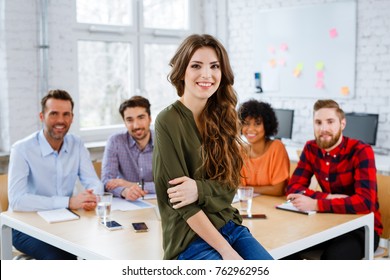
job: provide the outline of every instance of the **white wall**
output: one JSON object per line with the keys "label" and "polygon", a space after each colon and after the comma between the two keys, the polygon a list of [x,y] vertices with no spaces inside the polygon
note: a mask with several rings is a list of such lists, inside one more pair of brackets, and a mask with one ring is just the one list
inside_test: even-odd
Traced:
{"label": "white wall", "polygon": [[[390,149],[390,24],[390,0],[359,0],[357,6],[357,36],[356,95],[351,99],[343,99],[337,100],[345,111],[354,111],[380,114],[379,129],[376,145],[382,148]],[[261,99],[272,104],[274,107],[295,109],[296,114],[293,135],[294,142],[303,143],[307,140],[313,138],[312,123],[312,107],[316,98],[297,98],[275,97],[265,94],[255,94],[253,74],[250,69],[254,69],[252,62],[253,52],[253,37],[254,27],[252,21],[254,13],[266,9],[294,7],[319,3],[342,2],[340,1],[312,0],[286,0],[282,1],[266,0],[228,0],[228,18],[229,50],[236,78],[236,89],[239,94],[241,103],[249,98]]]}
{"label": "white wall", "polygon": [[1,110],[1,134],[0,149],[7,150],[10,144],[29,131],[36,130],[38,117],[37,112],[37,54],[36,50],[37,44],[37,30],[35,1],[27,1],[19,0],[9,1],[1,0],[1,23],[0,60],[2,62],[0,68],[0,76],[1,80],[0,84]]}
{"label": "white wall", "polygon": [[[0,150],[7,151],[12,143],[40,128],[38,114],[40,109],[39,76],[39,63],[38,0],[0,0],[0,146]],[[312,137],[311,109],[315,99],[305,98],[281,98],[253,93],[254,83],[252,70],[253,42],[253,32],[252,17],[255,12],[265,9],[296,6],[336,1],[316,0],[286,0],[282,1],[266,0],[204,0],[204,17],[203,21],[204,31],[217,35],[226,46],[229,52],[236,77],[235,84],[241,103],[250,97],[261,98],[269,102],[275,107],[293,108],[297,110],[294,126],[294,141],[301,143]],[[360,0],[357,6],[357,53],[356,94],[352,99],[338,100],[346,111],[360,111],[380,114],[380,120],[378,138],[378,146],[390,150],[390,16],[390,0]],[[75,16],[73,10],[74,1],[64,0],[47,0],[49,7],[49,84],[49,88],[63,88],[72,93],[77,86],[75,39],[69,28],[73,24]]]}
{"label": "white wall", "polygon": [[[40,90],[40,72],[39,23],[40,25],[39,8],[40,0],[14,0],[10,1],[0,0],[1,11],[0,16],[1,39],[0,44],[0,60],[6,62],[0,64],[0,76],[1,80],[0,87],[1,106],[0,121],[0,151],[9,151],[10,145],[16,141],[41,128],[38,116],[40,109],[40,101],[42,94]],[[49,43],[48,88],[61,88],[73,93],[77,87],[77,74],[75,44],[74,36],[71,31],[75,16],[73,12],[74,1],[62,0],[48,0],[48,33]]]}
{"label": "white wall", "polygon": [[6,96],[7,88],[7,74],[6,70],[7,68],[5,47],[6,49],[5,40],[5,11],[4,6],[5,2],[0,0],[0,151],[5,148],[3,146],[8,146],[7,139],[8,138],[5,133],[8,129],[7,117],[8,115],[8,100]]}

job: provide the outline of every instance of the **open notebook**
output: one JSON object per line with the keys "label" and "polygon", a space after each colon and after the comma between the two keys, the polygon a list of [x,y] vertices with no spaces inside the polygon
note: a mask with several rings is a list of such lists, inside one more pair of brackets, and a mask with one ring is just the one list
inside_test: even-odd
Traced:
{"label": "open notebook", "polygon": [[316,213],[316,211],[302,211],[298,209],[290,202],[286,202],[278,205],[276,205],[277,210],[278,209],[289,211],[295,212],[308,215],[311,215]]}
{"label": "open notebook", "polygon": [[66,208],[63,208],[59,209],[43,211],[38,211],[37,213],[45,220],[49,223],[63,222],[65,221],[76,220],[80,218],[79,216],[70,210]]}

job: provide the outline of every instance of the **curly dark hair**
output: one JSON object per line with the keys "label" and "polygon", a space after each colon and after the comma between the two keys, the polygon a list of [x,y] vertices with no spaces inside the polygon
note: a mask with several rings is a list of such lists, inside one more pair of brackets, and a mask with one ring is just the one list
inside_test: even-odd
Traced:
{"label": "curly dark hair", "polygon": [[245,102],[241,104],[238,110],[239,117],[242,125],[246,118],[261,119],[263,122],[265,133],[266,140],[272,136],[276,135],[278,131],[279,124],[275,113],[272,107],[269,103],[258,101],[254,99],[249,99],[251,100]]}

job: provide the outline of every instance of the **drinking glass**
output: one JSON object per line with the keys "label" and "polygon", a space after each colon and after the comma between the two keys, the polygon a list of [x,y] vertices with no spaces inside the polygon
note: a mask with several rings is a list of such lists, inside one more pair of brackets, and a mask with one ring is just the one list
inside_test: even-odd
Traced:
{"label": "drinking glass", "polygon": [[100,221],[104,223],[106,223],[110,218],[111,206],[112,202],[113,194],[108,192],[104,192],[96,195],[97,199],[96,215],[98,216]]}
{"label": "drinking glass", "polygon": [[240,203],[240,211],[247,212],[251,212],[252,201],[254,189],[253,187],[239,187],[238,190],[238,195]]}

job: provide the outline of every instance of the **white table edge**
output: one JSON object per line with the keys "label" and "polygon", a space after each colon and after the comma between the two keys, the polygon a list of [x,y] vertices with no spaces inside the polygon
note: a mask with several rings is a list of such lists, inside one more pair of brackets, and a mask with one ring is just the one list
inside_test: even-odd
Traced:
{"label": "white table edge", "polygon": [[304,238],[274,249],[269,250],[269,252],[273,257],[275,259],[279,259],[300,251],[302,250],[318,244],[356,229],[363,227],[365,228],[365,259],[372,260],[374,255],[373,245],[374,239],[374,213],[369,213],[355,219],[342,224],[336,226],[329,229]]}

